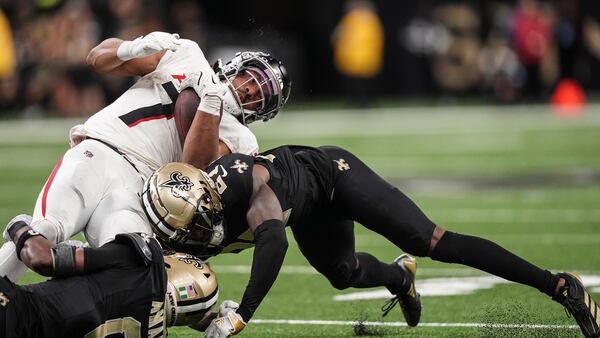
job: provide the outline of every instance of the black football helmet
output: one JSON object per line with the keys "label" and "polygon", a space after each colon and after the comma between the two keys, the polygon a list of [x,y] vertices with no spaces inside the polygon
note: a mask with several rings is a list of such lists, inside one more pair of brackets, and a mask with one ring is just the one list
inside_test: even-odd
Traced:
{"label": "black football helmet", "polygon": [[[288,100],[291,89],[291,81],[286,68],[284,67],[282,63],[267,53],[259,52],[244,51],[236,53],[235,57],[224,65],[220,59],[214,64],[214,69],[221,79],[226,81],[231,88],[237,102],[241,108],[241,114],[237,117],[242,123],[246,125],[258,120],[267,121],[275,116]],[[256,81],[261,93],[261,99],[251,102],[242,102],[236,90],[241,86],[233,87],[232,81],[237,75],[248,71],[251,77],[250,81]],[[258,107],[255,111],[246,109],[244,107],[258,102]]]}

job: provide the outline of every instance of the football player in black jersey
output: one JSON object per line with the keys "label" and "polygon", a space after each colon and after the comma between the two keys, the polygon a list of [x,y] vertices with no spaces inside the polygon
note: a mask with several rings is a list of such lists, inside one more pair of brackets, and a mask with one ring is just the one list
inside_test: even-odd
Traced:
{"label": "football player in black jersey", "polygon": [[17,254],[26,265],[38,273],[55,278],[45,282],[23,286],[15,285],[6,277],[0,277],[0,337],[14,338],[19,337],[105,337],[120,333],[129,338],[142,337],[161,337],[165,335],[165,327],[176,325],[194,325],[196,329],[203,330],[215,316],[210,310],[217,300],[218,290],[216,276],[212,270],[199,259],[191,255],[172,252],[163,257],[163,251],[157,240],[142,234],[120,234],[112,241],[98,248],[83,248],[63,244],[52,247],[47,239],[30,228],[26,222],[17,218],[10,223],[7,231],[16,244]]}
{"label": "football player in black jersey", "polygon": [[385,314],[399,302],[406,321],[411,327],[418,324],[421,311],[419,296],[414,287],[416,261],[405,253],[389,265],[364,252],[355,252],[353,227],[355,221],[385,237],[405,252],[418,256],[428,256],[437,261],[463,264],[538,289],[566,307],[576,320],[586,337],[600,337],[600,309],[584,288],[578,276],[572,273],[552,273],[528,262],[488,240],[447,231],[430,221],[410,199],[375,173],[354,155],[338,147],[319,147],[283,146],[254,157],[238,154],[228,155],[214,162],[204,172],[182,163],[167,164],[152,175],[146,182],[142,202],[156,234],[168,245],[205,258],[225,252],[236,252],[254,245],[250,279],[238,309],[227,310],[226,316],[213,320],[207,331],[209,337],[226,337],[243,329],[276,279],[288,246],[284,227],[289,224],[301,251],[308,261],[338,289],[384,286],[395,295],[383,309]]}

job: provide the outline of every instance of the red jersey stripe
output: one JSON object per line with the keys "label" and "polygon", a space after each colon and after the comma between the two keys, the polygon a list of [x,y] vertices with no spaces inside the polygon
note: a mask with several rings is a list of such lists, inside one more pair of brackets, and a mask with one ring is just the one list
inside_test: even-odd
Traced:
{"label": "red jersey stripe", "polygon": [[46,218],[46,204],[48,192],[51,185],[56,175],[56,174],[62,163],[62,156],[58,161],[50,175],[44,187],[44,188],[41,205],[42,207],[42,216]]}

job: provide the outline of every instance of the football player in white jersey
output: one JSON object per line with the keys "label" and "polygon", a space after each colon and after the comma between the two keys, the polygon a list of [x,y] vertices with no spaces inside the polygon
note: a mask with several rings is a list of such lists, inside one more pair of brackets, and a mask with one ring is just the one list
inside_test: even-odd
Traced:
{"label": "football player in white jersey", "polygon": [[[114,102],[91,117],[84,124],[73,127],[70,132],[71,147],[59,161],[38,196],[33,216],[19,215],[9,222],[3,235],[7,239],[7,229],[17,224],[27,224],[54,243],[59,243],[82,231],[91,247],[98,247],[111,240],[119,233],[132,232],[153,233],[141,207],[139,196],[144,180],[155,170],[168,162],[183,161],[202,168],[220,156],[231,152],[253,154],[258,153],[258,145],[255,137],[245,125],[256,120],[265,121],[275,116],[289,97],[291,82],[284,66],[268,54],[259,52],[241,52],[226,64],[218,62],[213,71],[197,43],[166,32],[154,32],[132,41],[111,38],[104,41],[90,51],[86,61],[96,72],[119,76],[140,76],[136,83]],[[178,94],[186,87],[192,87],[201,100],[196,112],[192,108],[190,125],[181,138],[177,125],[185,124],[173,111]],[[17,259],[14,244],[7,240],[0,250],[0,276],[7,276],[16,283],[25,271],[25,266]]]}

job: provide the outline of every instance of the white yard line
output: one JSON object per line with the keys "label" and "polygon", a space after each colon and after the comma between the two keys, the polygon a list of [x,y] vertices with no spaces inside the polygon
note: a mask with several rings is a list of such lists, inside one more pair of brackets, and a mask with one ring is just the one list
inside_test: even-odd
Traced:
{"label": "white yard line", "polygon": [[[469,268],[426,268],[420,267],[418,270],[418,277],[430,276],[489,276],[488,274]],[[251,270],[251,265],[221,265],[215,264],[210,266],[219,274],[249,274]],[[301,266],[285,265],[280,269],[280,274],[293,275],[315,275],[319,274],[312,266]],[[580,271],[578,269],[577,273],[585,275],[600,275],[600,271],[592,271],[588,270]],[[570,269],[549,269],[552,271],[564,271]]]}
{"label": "white yard line", "polygon": [[[408,324],[401,322],[383,322],[361,321],[320,320],[305,320],[283,319],[252,319],[250,322],[254,324],[272,324],[295,325],[331,325],[352,326],[361,324],[367,326],[401,327],[406,327]],[[562,325],[540,324],[510,324],[488,323],[437,323],[419,323],[418,327],[445,327],[468,328],[486,328],[519,329],[579,329],[578,325]]]}

